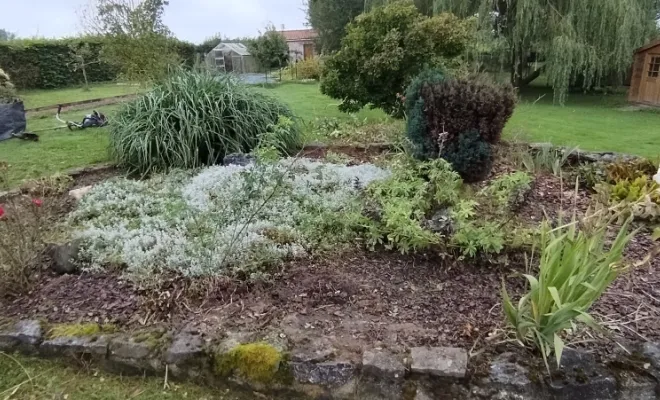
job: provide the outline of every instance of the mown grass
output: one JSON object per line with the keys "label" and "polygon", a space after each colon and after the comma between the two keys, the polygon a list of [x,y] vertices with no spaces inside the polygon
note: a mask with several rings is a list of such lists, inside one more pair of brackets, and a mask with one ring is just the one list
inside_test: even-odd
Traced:
{"label": "mown grass", "polygon": [[121,400],[128,399],[145,400],[178,399],[213,400],[246,400],[254,398],[252,394],[243,395],[235,392],[206,388],[188,384],[169,383],[169,388],[164,389],[164,379],[159,378],[123,377],[105,374],[95,370],[80,370],[54,361],[42,360],[20,356],[10,356],[0,352],[0,399],[25,400],[59,399],[76,400]]}
{"label": "mown grass", "polygon": [[564,106],[553,105],[552,89],[539,87],[530,87],[521,92],[521,99],[513,116],[505,128],[505,138],[519,137],[526,140],[540,142],[551,142],[558,145],[577,146],[583,150],[612,151],[643,156],[653,159],[660,156],[660,111],[655,109],[631,111],[624,110],[630,108],[624,93],[604,95],[572,93]]}
{"label": "mown grass", "polygon": [[[6,162],[10,165],[6,183],[8,187],[16,187],[22,180],[38,178],[70,169],[109,161],[107,128],[88,129],[81,131],[71,131],[64,129],[42,131],[63,125],[52,117],[43,117],[41,118],[29,118],[28,123],[28,131],[39,131],[39,142],[12,139],[0,142],[0,161]],[[75,111],[61,114],[64,119],[79,120],[91,111]],[[103,111],[111,114],[117,106],[104,107]]]}
{"label": "mown grass", "polygon": [[81,87],[75,87],[53,90],[36,90],[20,91],[18,94],[25,104],[26,109],[55,105],[64,103],[117,96],[122,95],[133,94],[146,90],[139,85],[129,84],[107,83],[90,84],[88,91]]}

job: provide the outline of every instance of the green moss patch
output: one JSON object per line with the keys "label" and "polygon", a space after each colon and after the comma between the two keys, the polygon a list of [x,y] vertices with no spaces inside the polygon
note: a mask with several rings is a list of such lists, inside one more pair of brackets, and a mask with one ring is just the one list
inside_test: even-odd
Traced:
{"label": "green moss patch", "polygon": [[284,355],[270,344],[262,342],[238,345],[226,353],[216,353],[215,358],[215,369],[216,373],[222,376],[227,376],[234,374],[249,382],[263,384],[270,384],[285,380],[287,374],[286,364]]}
{"label": "green moss patch", "polygon": [[114,333],[118,330],[114,325],[108,324],[101,325],[94,323],[86,323],[84,324],[58,324],[51,327],[47,334],[48,338],[52,339],[60,337],[84,337],[95,336],[103,334],[109,334]]}
{"label": "green moss patch", "polygon": [[142,344],[146,345],[149,349],[153,350],[164,347],[165,343],[167,343],[170,339],[166,329],[162,328],[156,328],[158,329],[145,330],[136,332],[130,336],[133,342]]}

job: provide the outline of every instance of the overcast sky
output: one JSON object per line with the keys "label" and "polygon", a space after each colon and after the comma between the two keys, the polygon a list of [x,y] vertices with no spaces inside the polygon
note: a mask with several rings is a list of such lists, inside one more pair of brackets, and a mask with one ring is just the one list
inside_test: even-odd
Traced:
{"label": "overcast sky", "polygon": [[[170,4],[166,9],[164,19],[167,25],[179,39],[198,43],[217,33],[231,37],[254,36],[269,23],[273,23],[279,30],[283,24],[288,29],[303,29],[306,21],[303,0],[170,0]],[[1,5],[0,20],[0,28],[10,31],[21,37],[53,37],[74,36],[80,32],[80,14],[90,0],[0,0]]]}

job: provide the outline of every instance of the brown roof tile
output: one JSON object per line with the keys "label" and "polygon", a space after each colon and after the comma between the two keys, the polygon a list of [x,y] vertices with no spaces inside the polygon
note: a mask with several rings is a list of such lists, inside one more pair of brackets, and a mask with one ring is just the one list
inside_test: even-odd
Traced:
{"label": "brown roof tile", "polygon": [[284,36],[287,41],[296,41],[311,40],[315,39],[318,35],[314,29],[303,29],[301,30],[285,30],[281,31],[282,35]]}

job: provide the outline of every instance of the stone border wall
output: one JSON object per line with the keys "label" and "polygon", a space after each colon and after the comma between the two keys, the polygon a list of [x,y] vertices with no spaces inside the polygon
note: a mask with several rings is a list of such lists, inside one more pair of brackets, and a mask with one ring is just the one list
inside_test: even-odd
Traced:
{"label": "stone border wall", "polygon": [[490,363],[488,376],[477,378],[468,376],[469,356],[465,349],[415,347],[405,354],[394,354],[384,349],[366,349],[359,361],[337,359],[332,349],[319,346],[311,350],[289,349],[282,335],[270,340],[249,342],[250,334],[229,333],[219,340],[212,340],[194,331],[168,332],[164,330],[133,333],[101,333],[84,336],[49,336],[48,327],[36,319],[0,323],[0,351],[91,362],[110,372],[126,374],[152,374],[205,384],[281,395],[288,399],[355,399],[418,400],[441,399],[562,399],[597,400],[618,399],[635,400],[660,399],[660,344],[645,343],[633,352],[635,362],[606,365],[597,363],[592,354],[566,349],[561,368],[554,368],[550,376],[543,370],[535,373],[518,362],[520,356],[512,353],[501,354]]}

